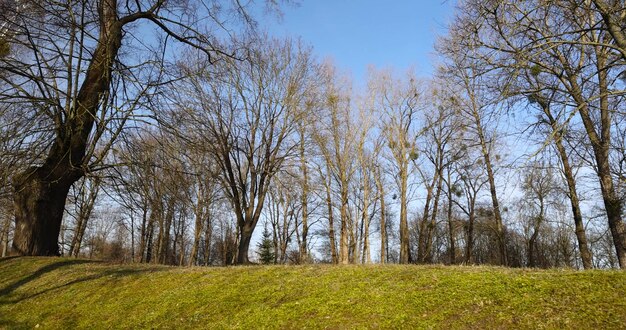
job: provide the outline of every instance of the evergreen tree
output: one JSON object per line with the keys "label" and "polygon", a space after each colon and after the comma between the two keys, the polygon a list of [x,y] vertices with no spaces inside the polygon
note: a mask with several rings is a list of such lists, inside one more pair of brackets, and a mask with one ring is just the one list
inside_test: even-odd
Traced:
{"label": "evergreen tree", "polygon": [[265,223],[264,228],[262,240],[257,244],[258,250],[259,259],[262,264],[270,264],[274,262],[275,256],[273,249],[273,240],[270,231],[268,230],[267,223]]}

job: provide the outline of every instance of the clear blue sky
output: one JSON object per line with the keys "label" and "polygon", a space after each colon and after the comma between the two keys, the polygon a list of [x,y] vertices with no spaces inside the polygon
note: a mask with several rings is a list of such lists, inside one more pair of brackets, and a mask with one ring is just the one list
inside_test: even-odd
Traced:
{"label": "clear blue sky", "polygon": [[270,33],[279,36],[301,37],[303,41],[313,46],[316,54],[319,58],[331,57],[341,71],[351,72],[356,83],[360,84],[365,77],[368,64],[373,64],[379,67],[393,67],[400,71],[413,66],[419,75],[428,75],[432,72],[433,46],[437,35],[445,34],[445,24],[452,18],[455,0],[302,0],[299,6],[283,6],[283,20],[271,20],[261,23],[268,28]]}

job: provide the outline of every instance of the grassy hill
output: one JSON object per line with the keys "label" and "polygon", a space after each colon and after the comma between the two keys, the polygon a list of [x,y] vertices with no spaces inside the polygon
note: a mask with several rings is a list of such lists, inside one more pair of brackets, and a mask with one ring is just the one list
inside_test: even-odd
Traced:
{"label": "grassy hill", "polygon": [[150,265],[116,265],[92,261],[57,258],[0,258],[0,328],[202,328],[239,328],[248,329],[271,328],[487,328],[626,328],[626,272],[613,271],[525,270],[488,267],[402,266],[325,266],[317,265],[292,267],[270,266],[218,268],[179,268]]}

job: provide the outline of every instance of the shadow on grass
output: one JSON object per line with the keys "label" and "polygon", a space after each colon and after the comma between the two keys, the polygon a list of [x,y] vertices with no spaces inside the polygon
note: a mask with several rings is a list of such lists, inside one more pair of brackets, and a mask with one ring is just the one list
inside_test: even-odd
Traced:
{"label": "shadow on grass", "polygon": [[0,257],[0,264],[7,261],[14,259],[20,258],[20,256],[8,256],[6,257]]}
{"label": "shadow on grass", "polygon": [[[47,288],[41,291],[30,294],[26,294],[11,300],[0,300],[0,305],[11,304],[18,303],[25,300],[37,297],[41,295],[75,285],[80,283],[97,280],[103,278],[119,279],[123,277],[148,273],[152,273],[164,270],[157,268],[135,269],[125,268],[127,269],[104,269],[94,274],[75,279],[63,284]],[[20,286],[46,273],[63,266],[54,264],[47,266],[49,269],[44,270],[45,266],[32,275],[9,286],[9,290],[0,290],[0,297],[13,291]],[[85,263],[92,262],[94,261],[86,261],[77,260],[69,263],[70,264]],[[48,267],[55,265],[57,267]],[[38,272],[40,274],[35,276]]]}
{"label": "shadow on grass", "polygon": [[66,266],[87,263],[92,263],[95,261],[81,260],[60,260],[62,261],[55,262],[42,267],[33,273],[4,287],[0,291],[0,297],[8,295],[22,286],[28,283],[37,279],[45,274]]}

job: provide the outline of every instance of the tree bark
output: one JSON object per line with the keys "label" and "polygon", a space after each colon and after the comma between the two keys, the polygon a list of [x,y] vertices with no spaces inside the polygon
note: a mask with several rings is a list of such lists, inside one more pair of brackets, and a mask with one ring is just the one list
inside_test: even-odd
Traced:
{"label": "tree bark", "polygon": [[240,228],[240,239],[238,247],[238,251],[236,264],[241,265],[251,264],[250,263],[248,255],[249,248],[253,232],[254,227],[249,225],[245,225]]}
{"label": "tree bark", "polygon": [[386,228],[386,218],[385,199],[384,186],[382,180],[380,167],[377,167],[376,172],[376,176],[375,178],[379,196],[380,204],[380,236],[381,240],[380,253],[380,263],[385,265],[386,261],[386,235],[387,237]]}
{"label": "tree bark", "polygon": [[408,204],[407,198],[408,190],[408,164],[401,165],[400,177],[401,175],[400,194],[400,264],[409,264],[412,260],[410,253],[408,218],[407,210]]}
{"label": "tree bark", "polygon": [[451,178],[451,171],[449,166],[447,169],[447,196],[448,194],[447,213],[448,224],[450,247],[450,252],[449,260],[452,265],[456,263],[456,254],[455,237],[453,219],[452,214],[453,198]]}
{"label": "tree bark", "polygon": [[436,218],[438,213],[439,203],[440,198],[442,189],[442,177],[441,173],[436,174],[438,177],[437,184],[433,206],[433,210],[431,216],[431,220],[428,226],[426,241],[424,257],[423,261],[428,263],[432,262],[432,255],[433,235],[436,229]]}
{"label": "tree bark", "polygon": [[306,163],[305,152],[305,137],[304,130],[301,126],[300,131],[300,154],[302,178],[302,193],[301,197],[302,209],[302,225],[301,238],[299,247],[300,259],[300,263],[308,263],[310,260],[308,252],[308,240],[307,242],[308,234],[308,192],[309,188],[308,177],[308,167]]}
{"label": "tree bark", "polygon": [[421,263],[425,262],[427,242],[426,243],[427,237],[428,226],[430,211],[430,205],[433,195],[433,190],[435,186],[437,179],[437,173],[436,171],[432,181],[426,188],[427,192],[422,219],[419,225],[418,241],[417,262]]}
{"label": "tree bark", "polygon": [[44,256],[60,256],[58,241],[65,204],[65,200],[70,188],[74,181],[72,177],[54,181],[47,179],[47,169],[35,168],[32,173],[24,172],[15,179],[15,187],[14,200],[16,225],[12,248],[14,253],[21,255]]}
{"label": "tree bark", "polygon": [[341,264],[348,264],[350,260],[349,261],[348,222],[348,188],[342,179],[340,193],[341,202],[340,215],[341,219],[340,234],[340,260],[339,260]]}
{"label": "tree bark", "polygon": [[327,163],[327,172],[329,177],[328,180],[324,182],[326,193],[326,202],[328,215],[329,227],[329,242],[331,255],[331,259],[333,264],[338,264],[339,260],[336,248],[334,225],[333,206],[332,204],[330,180],[330,167]]}
{"label": "tree bark", "polygon": [[474,207],[472,206],[469,212],[468,227],[467,233],[466,256],[466,264],[473,264],[474,260],[473,259],[473,252],[474,230],[475,214]]}

